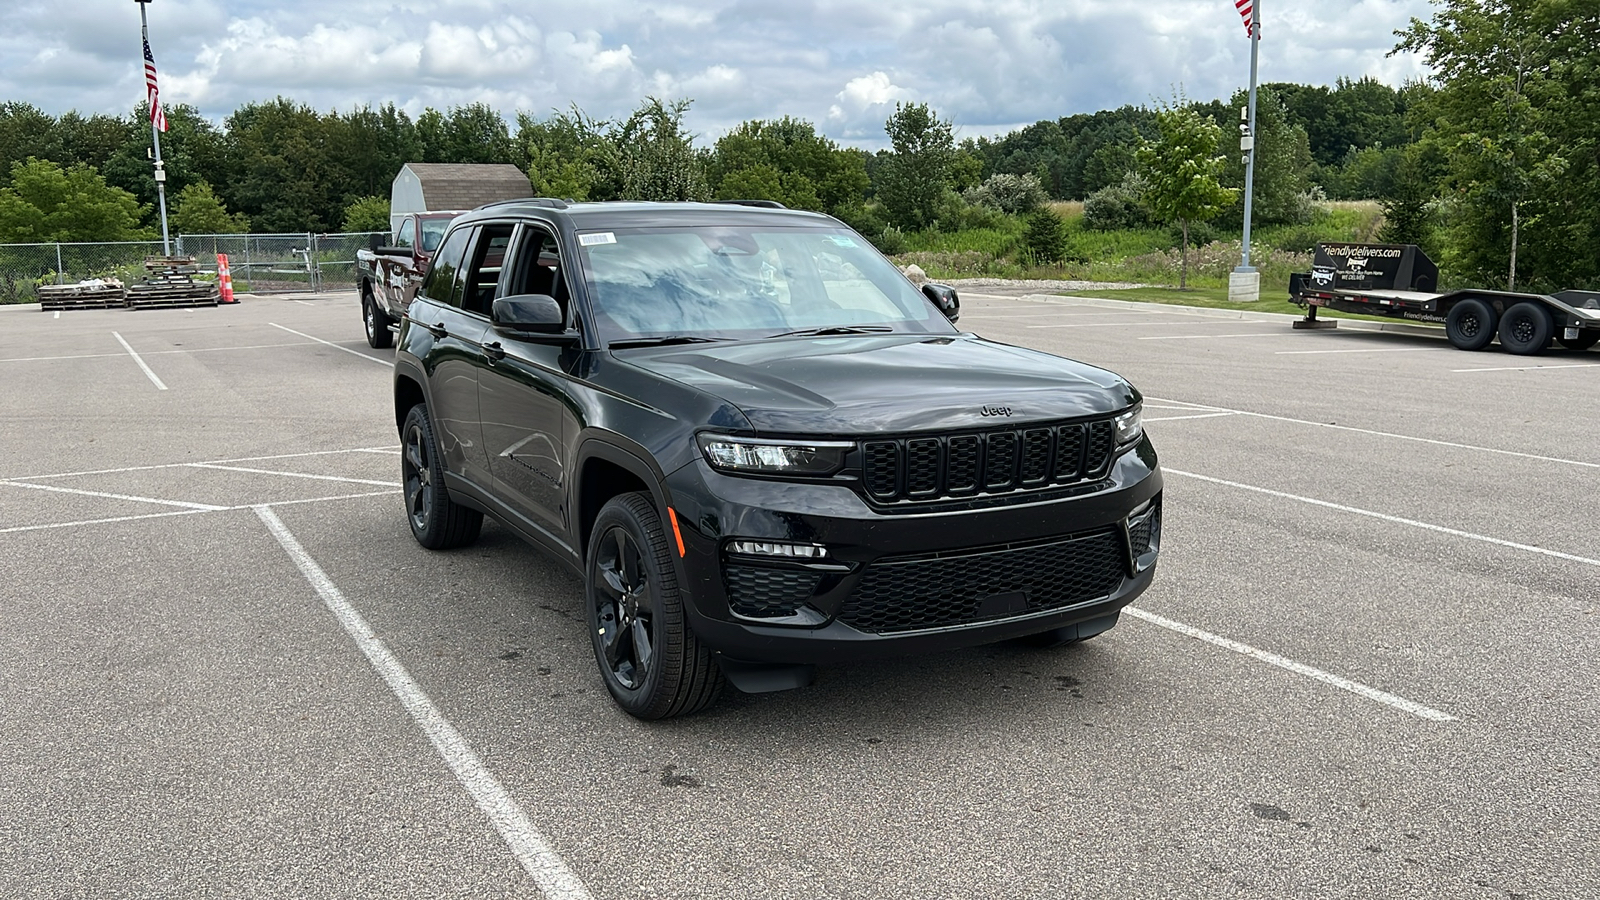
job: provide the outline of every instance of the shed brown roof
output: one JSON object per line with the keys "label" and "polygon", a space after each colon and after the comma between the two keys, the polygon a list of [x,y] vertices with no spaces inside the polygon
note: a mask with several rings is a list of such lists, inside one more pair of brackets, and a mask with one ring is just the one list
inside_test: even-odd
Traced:
{"label": "shed brown roof", "polygon": [[405,167],[415,175],[420,183],[423,197],[429,210],[460,210],[471,209],[489,202],[532,196],[531,184],[525,174],[514,165],[496,164],[408,163]]}

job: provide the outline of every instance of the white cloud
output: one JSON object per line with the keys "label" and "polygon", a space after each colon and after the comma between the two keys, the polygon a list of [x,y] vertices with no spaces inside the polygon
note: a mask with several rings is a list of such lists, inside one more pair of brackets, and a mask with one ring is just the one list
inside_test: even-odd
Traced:
{"label": "white cloud", "polygon": [[[927,102],[966,134],[991,134],[1012,124],[1167,98],[1178,87],[1194,100],[1228,96],[1246,83],[1250,47],[1236,14],[1226,0],[1145,0],[1137,5],[1113,0],[796,0],[544,0],[537,4],[499,0],[278,0],[164,0],[148,9],[164,95],[219,119],[241,105],[283,95],[322,110],[393,101],[408,110],[490,101],[511,121],[519,109],[539,116],[574,104],[599,119],[627,115],[648,94],[694,100],[687,125],[709,139],[747,119],[796,115],[845,142],[881,146],[883,124],[895,102]],[[143,96],[138,60],[138,8],[125,0],[73,0],[72,15],[62,15],[60,0],[0,0],[0,100],[28,101],[46,110],[125,113]],[[1431,15],[1427,0],[1321,0],[1268,6],[1261,52],[1261,80],[1324,83],[1371,74],[1394,85],[1423,73],[1419,61],[1408,55],[1385,57],[1409,17]]]}

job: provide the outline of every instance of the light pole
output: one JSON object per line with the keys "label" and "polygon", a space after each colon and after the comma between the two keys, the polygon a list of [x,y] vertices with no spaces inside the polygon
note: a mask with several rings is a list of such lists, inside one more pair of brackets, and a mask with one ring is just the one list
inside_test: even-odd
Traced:
{"label": "light pole", "polygon": [[159,107],[159,95],[156,85],[156,75],[154,63],[149,47],[146,5],[152,0],[135,0],[139,5],[141,20],[141,32],[148,100],[150,104],[150,112],[153,147],[154,178],[156,182],[161,223],[164,256],[171,256],[171,247],[168,227],[165,194],[166,175],[162,158],[159,135],[158,118],[164,118]]}
{"label": "light pole", "polygon": [[1244,211],[1241,264],[1230,273],[1229,286],[1229,300],[1252,302],[1260,299],[1260,272],[1250,264],[1252,212],[1255,149],[1258,54],[1260,34],[1260,0],[1253,0],[1251,11],[1251,61],[1247,108],[1241,127],[1240,151],[1245,154]]}

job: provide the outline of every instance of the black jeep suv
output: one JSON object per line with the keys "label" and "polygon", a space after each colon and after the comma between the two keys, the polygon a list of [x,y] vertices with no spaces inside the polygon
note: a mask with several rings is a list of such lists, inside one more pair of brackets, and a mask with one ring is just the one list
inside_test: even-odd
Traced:
{"label": "black jeep suv", "polygon": [[593,648],[607,689],[627,712],[645,719],[691,713],[713,702],[725,680],[748,692],[805,685],[816,663],[961,647],[1014,638],[1062,644],[1100,634],[1151,581],[1159,547],[1162,481],[1154,450],[1141,429],[1139,393],[1117,374],[960,331],[956,292],[933,284],[920,291],[858,234],[830,217],[763,204],[581,203],[533,199],[488,205],[453,222],[400,329],[394,382],[407,515],[416,539],[441,550],[474,541],[486,513],[580,574]]}

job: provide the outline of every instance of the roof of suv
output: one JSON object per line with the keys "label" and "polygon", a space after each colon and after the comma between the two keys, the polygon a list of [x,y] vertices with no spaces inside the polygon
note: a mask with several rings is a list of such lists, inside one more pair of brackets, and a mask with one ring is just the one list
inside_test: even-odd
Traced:
{"label": "roof of suv", "polygon": [[481,207],[461,218],[465,222],[510,216],[530,216],[552,219],[565,219],[573,228],[616,227],[643,227],[746,224],[823,225],[836,223],[831,217],[809,211],[726,203],[617,201],[569,203],[542,198],[499,201]]}

